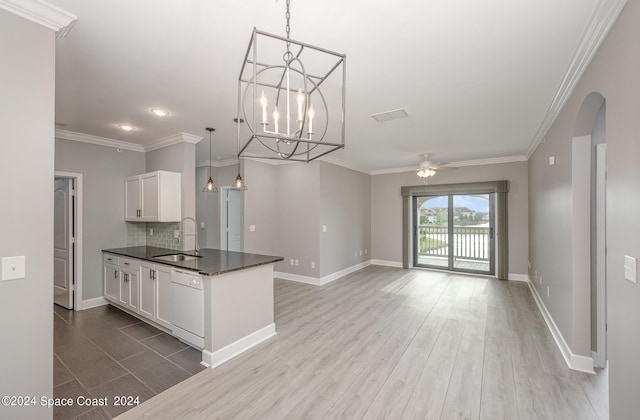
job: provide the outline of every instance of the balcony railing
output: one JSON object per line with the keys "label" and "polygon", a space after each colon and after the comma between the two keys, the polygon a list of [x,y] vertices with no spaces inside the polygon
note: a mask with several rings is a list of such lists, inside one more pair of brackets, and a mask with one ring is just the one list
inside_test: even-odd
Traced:
{"label": "balcony railing", "polygon": [[[455,258],[462,258],[472,260],[479,260],[488,261],[490,254],[489,250],[490,238],[490,227],[464,226],[453,227],[453,250]],[[447,227],[443,227],[426,225],[418,225],[419,242],[418,256],[449,256],[449,231]]]}

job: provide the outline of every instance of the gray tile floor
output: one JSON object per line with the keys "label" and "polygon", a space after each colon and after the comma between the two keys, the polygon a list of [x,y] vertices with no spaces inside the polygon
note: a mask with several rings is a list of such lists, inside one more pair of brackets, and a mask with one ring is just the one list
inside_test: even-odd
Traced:
{"label": "gray tile floor", "polygon": [[108,405],[94,408],[75,405],[68,407],[58,407],[54,409],[54,419],[110,419],[133,407],[113,406],[114,397],[119,396],[139,397],[140,403],[201,371],[204,367],[200,365],[201,353],[163,332],[110,305],[82,311],[70,311],[54,304],[54,398],[75,398],[79,396],[90,398],[107,398]]}

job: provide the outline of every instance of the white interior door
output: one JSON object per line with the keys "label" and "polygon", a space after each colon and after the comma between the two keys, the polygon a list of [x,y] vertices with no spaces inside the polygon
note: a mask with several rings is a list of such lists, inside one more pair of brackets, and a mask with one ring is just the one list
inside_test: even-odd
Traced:
{"label": "white interior door", "polygon": [[54,186],[54,303],[69,309],[73,309],[74,297],[74,248],[75,244],[74,231],[74,207],[73,180],[66,178],[56,178]]}
{"label": "white interior door", "polygon": [[241,191],[229,189],[228,191],[227,208],[227,230],[228,250],[240,252],[241,250]]}

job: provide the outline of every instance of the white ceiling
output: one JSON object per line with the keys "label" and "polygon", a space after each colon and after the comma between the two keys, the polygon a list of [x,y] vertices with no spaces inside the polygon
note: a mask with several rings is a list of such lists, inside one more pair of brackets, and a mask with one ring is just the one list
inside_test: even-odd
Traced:
{"label": "white ceiling", "polygon": [[[291,38],[347,54],[346,149],[330,154],[331,159],[368,172],[417,165],[428,152],[434,161],[460,161],[525,155],[543,122],[574,57],[597,4],[597,0],[486,0],[419,0],[400,2],[373,0],[291,0]],[[197,146],[198,161],[208,160],[208,126],[215,127],[213,156],[223,159],[234,158],[236,149],[235,124],[238,73],[253,27],[284,36],[285,0],[183,0],[179,1],[123,0],[48,0],[53,4],[79,17],[67,38],[57,39],[56,92],[56,121],[65,124],[64,130],[145,145],[180,132],[205,137]],[[403,107],[410,117],[378,124],[370,115]],[[172,114],[160,119],[148,111],[154,107],[166,108]],[[116,124],[129,123],[137,130],[123,133]]]}

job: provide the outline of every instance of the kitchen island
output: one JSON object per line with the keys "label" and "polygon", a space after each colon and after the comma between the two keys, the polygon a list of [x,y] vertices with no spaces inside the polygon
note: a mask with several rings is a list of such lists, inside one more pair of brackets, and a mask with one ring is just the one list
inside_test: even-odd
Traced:
{"label": "kitchen island", "polygon": [[[202,350],[202,364],[214,367],[276,334],[274,319],[273,278],[274,264],[284,258],[265,255],[210,249],[203,249],[198,253],[143,246],[103,249],[105,257],[105,298],[143,320],[167,330],[180,339]],[[114,279],[118,281],[119,291],[113,284]]]}

